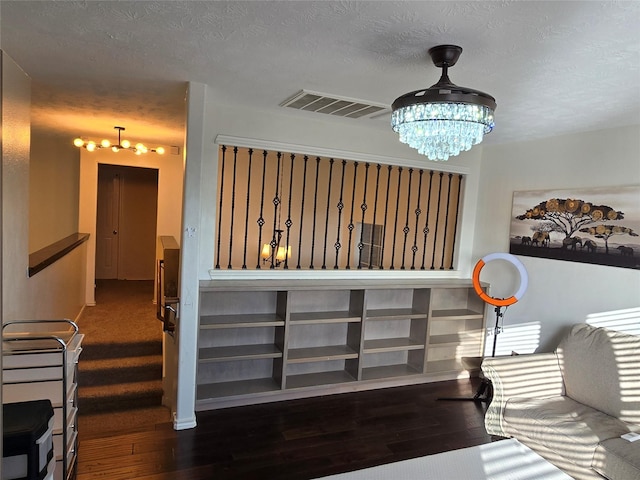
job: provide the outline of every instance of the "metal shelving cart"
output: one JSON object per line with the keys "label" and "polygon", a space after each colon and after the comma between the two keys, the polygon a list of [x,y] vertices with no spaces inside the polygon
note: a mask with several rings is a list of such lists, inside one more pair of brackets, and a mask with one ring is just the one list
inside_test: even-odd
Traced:
{"label": "metal shelving cart", "polygon": [[82,349],[81,345],[84,335],[80,334],[77,325],[69,320],[22,320],[6,322],[2,328],[3,350],[3,372],[2,399],[7,403],[46,399],[50,400],[54,408],[54,423],[53,440],[56,465],[54,472],[54,480],[70,480],[73,476],[77,460],[78,433],[77,426],[77,364]]}

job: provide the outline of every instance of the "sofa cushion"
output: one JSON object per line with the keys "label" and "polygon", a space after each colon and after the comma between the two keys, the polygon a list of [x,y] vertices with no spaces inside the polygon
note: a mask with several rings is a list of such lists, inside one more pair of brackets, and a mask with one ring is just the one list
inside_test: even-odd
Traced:
{"label": "sofa cushion", "polygon": [[599,473],[605,477],[612,480],[640,479],[640,440],[632,443],[620,438],[613,438],[603,442],[597,447],[592,466]]}
{"label": "sofa cushion", "polygon": [[574,326],[558,347],[557,351],[565,385],[566,395],[579,402],[630,423],[640,424],[640,396],[638,392],[640,388],[640,336],[631,335],[583,324]]}
{"label": "sofa cushion", "polygon": [[629,431],[628,425],[617,419],[564,396],[543,399],[513,398],[507,401],[504,412],[505,431],[517,438],[522,435],[552,450],[560,453],[568,460],[583,468],[590,468],[596,448],[600,442],[620,435]]}

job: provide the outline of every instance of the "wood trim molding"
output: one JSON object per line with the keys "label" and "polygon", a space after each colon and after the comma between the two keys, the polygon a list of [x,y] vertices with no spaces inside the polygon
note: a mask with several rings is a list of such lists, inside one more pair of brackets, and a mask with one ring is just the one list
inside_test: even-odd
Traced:
{"label": "wood trim molding", "polygon": [[74,233],[29,255],[29,259],[28,276],[31,277],[38,273],[64,256],[86,241],[87,241],[90,235],[86,233]]}

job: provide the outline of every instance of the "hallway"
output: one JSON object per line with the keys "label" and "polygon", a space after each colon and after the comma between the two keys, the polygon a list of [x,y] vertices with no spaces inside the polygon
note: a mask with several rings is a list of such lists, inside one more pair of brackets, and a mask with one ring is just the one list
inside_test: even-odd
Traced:
{"label": "hallway", "polygon": [[162,396],[162,334],[161,323],[156,319],[153,301],[153,281],[96,280],[96,306],[86,307],[78,322],[79,329],[85,336],[79,363],[79,439],[94,438],[122,430],[128,430],[147,427],[156,423],[170,421],[169,409],[161,406]]}

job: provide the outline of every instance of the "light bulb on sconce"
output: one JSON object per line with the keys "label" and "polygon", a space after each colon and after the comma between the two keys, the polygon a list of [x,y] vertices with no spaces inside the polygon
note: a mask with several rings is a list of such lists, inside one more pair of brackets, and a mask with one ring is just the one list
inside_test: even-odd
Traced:
{"label": "light bulb on sconce", "polygon": [[274,237],[271,242],[263,244],[260,255],[262,258],[264,264],[271,263],[271,268],[278,268],[283,263],[291,257],[291,246],[281,246],[280,243],[282,236],[283,230],[277,229],[276,228]]}
{"label": "light bulb on sconce", "polygon": [[286,252],[286,257],[288,260],[291,256],[291,246],[287,246],[287,247],[282,246],[277,248],[276,259],[276,260],[280,262],[284,262],[285,260],[285,254]]}

